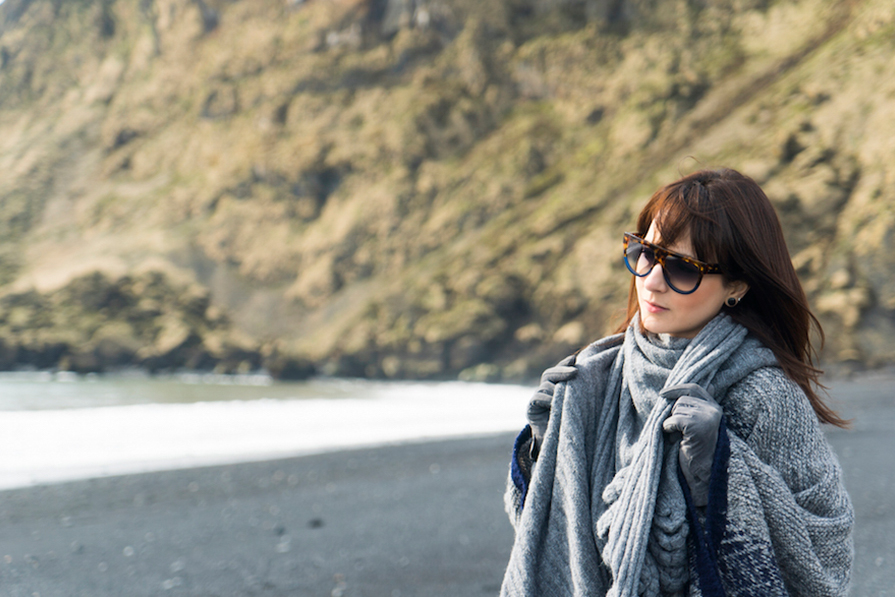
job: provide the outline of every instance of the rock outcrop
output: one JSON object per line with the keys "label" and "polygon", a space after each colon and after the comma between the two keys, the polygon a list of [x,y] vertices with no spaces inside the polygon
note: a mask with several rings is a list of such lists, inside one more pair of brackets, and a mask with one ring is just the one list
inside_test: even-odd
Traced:
{"label": "rock outcrop", "polygon": [[128,366],[236,371],[265,367],[281,377],[301,377],[314,372],[394,378],[524,379],[617,325],[630,281],[619,258],[622,233],[655,187],[697,167],[728,165],[760,181],[781,215],[796,266],[828,335],[822,364],[835,368],[881,367],[895,362],[895,202],[893,184],[895,9],[888,0],[837,1],[479,0],[5,0],[0,11],[0,365],[93,371]]}

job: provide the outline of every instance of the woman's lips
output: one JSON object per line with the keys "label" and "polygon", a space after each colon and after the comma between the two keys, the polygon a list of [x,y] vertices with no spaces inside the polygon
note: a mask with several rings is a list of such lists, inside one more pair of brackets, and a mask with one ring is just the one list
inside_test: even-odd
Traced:
{"label": "woman's lips", "polygon": [[658,313],[663,312],[669,310],[665,308],[648,301],[645,301],[647,310],[652,313]]}

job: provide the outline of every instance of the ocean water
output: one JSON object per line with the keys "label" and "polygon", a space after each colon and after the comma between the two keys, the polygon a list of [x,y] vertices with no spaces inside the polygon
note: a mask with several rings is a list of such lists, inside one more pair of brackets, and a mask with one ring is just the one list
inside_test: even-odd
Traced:
{"label": "ocean water", "polygon": [[276,382],[263,375],[229,376],[196,374],[160,377],[142,375],[80,376],[68,373],[0,373],[0,489],[103,476],[294,456],[364,446],[517,431],[525,425],[525,408],[533,387],[463,382],[388,382],[361,380],[321,379],[290,383]]}

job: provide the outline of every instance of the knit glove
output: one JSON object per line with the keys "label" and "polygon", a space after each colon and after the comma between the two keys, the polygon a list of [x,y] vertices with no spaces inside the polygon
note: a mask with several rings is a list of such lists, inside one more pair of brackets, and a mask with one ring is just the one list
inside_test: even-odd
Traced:
{"label": "knit glove", "polygon": [[697,384],[678,384],[663,390],[661,396],[667,399],[676,399],[671,415],[663,422],[663,430],[669,433],[680,432],[681,436],[679,460],[683,474],[689,486],[694,504],[698,506],[705,506],[708,502],[708,489],[715,449],[717,443],[720,423],[723,412],[721,407],[706,390]]}
{"label": "knit glove", "polygon": [[527,414],[532,433],[532,439],[530,453],[532,459],[536,459],[547,428],[556,383],[564,382],[574,378],[577,374],[577,369],[574,365],[576,355],[572,355],[560,361],[557,365],[547,369],[542,374],[539,386],[529,403]]}

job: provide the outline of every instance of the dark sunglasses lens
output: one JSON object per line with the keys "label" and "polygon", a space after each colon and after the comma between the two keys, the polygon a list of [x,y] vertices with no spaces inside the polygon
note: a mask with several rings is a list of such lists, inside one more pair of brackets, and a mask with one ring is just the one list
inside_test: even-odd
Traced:
{"label": "dark sunglasses lens", "polygon": [[628,245],[625,258],[629,270],[636,275],[643,276],[649,273],[655,263],[655,257],[652,250],[635,241],[631,240]]}
{"label": "dark sunglasses lens", "polygon": [[689,292],[694,290],[698,285],[701,279],[700,270],[694,265],[670,255],[665,260],[665,274],[670,285],[675,289],[682,292]]}

